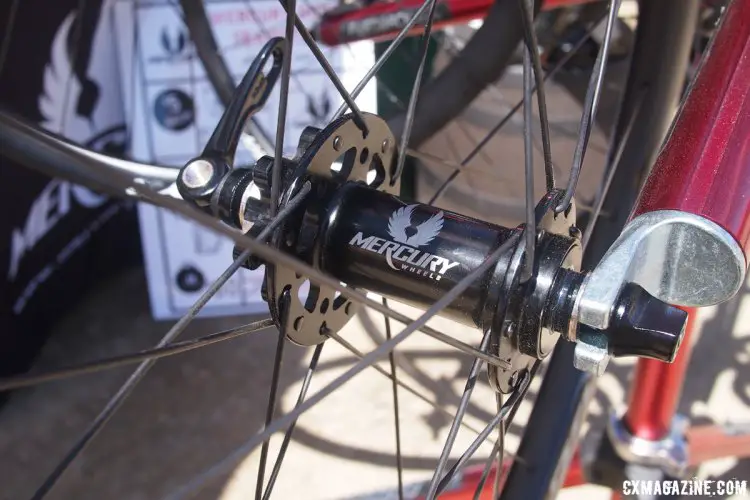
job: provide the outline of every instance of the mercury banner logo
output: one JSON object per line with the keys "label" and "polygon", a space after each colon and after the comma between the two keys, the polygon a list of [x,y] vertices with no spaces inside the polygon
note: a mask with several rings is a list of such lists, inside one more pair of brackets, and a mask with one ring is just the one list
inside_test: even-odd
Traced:
{"label": "mercury banner logo", "polygon": [[412,222],[412,216],[414,209],[419,205],[411,205],[395,210],[389,219],[387,231],[393,240],[371,236],[365,237],[362,232],[358,232],[351,240],[349,244],[377,254],[384,255],[387,263],[394,270],[408,272],[439,281],[449,269],[458,266],[460,262],[453,262],[446,258],[435,255],[417,248],[430,243],[438,236],[443,226],[443,211],[438,212],[425,221],[415,226]]}

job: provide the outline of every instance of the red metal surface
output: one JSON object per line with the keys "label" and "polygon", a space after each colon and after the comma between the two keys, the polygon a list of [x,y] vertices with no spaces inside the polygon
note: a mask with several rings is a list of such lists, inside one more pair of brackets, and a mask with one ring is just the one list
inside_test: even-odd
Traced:
{"label": "red metal surface", "polygon": [[735,429],[730,426],[710,426],[691,427],[686,434],[689,448],[689,461],[692,466],[698,465],[706,461],[719,458],[730,457],[745,458],[750,457],[750,428],[746,425],[741,429]]}
{"label": "red metal surface", "polygon": [[[483,466],[468,467],[462,477],[460,484],[456,487],[444,492],[439,496],[440,500],[467,500],[472,499],[476,488],[483,472]],[[578,453],[576,453],[570,464],[563,486],[565,488],[578,486],[586,484],[586,481]],[[494,465],[489,474],[479,498],[481,500],[492,500],[493,486],[497,469]],[[503,480],[512,463],[512,460],[507,460],[503,462],[502,470]],[[502,479],[499,487],[502,488]],[[423,497],[418,497],[419,500],[423,500]]]}
{"label": "red metal surface", "polygon": [[725,13],[721,26],[700,73],[691,90],[673,130],[665,143],[642,193],[634,215],[661,209],[674,209],[701,215],[721,225],[735,237],[748,257],[750,237],[750,0],[734,0]]}
{"label": "red metal surface", "polygon": [[684,339],[674,362],[670,364],[655,360],[643,359],[638,361],[630,391],[628,405],[624,418],[625,426],[636,436],[646,439],[657,440],[665,436],[669,429],[678,404],[685,373],[691,355],[691,336],[695,323],[695,310],[685,309],[690,313]]}
{"label": "red metal surface", "polygon": [[[411,16],[422,6],[424,0],[404,0],[397,2],[376,2],[368,6],[353,8],[347,11],[327,13],[314,31],[317,38],[325,44],[333,46],[365,39],[376,41],[392,39],[406,23]],[[458,24],[463,24],[471,20],[483,18],[495,0],[441,0],[437,3],[433,26],[437,28]],[[597,0],[545,0],[542,8],[546,10],[592,2]],[[419,26],[411,30],[410,35],[421,34],[423,27]],[[356,26],[356,33],[346,31]]]}

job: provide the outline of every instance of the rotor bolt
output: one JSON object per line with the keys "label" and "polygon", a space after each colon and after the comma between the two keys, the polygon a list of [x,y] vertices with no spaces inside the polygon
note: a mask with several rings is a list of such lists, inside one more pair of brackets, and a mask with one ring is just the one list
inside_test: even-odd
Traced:
{"label": "rotor bolt", "polygon": [[390,144],[388,139],[384,139],[381,146],[381,151],[382,153],[386,153],[388,151]]}
{"label": "rotor bolt", "polygon": [[333,142],[333,146],[336,151],[340,151],[340,150],[342,146],[342,138],[339,136],[335,136]]}

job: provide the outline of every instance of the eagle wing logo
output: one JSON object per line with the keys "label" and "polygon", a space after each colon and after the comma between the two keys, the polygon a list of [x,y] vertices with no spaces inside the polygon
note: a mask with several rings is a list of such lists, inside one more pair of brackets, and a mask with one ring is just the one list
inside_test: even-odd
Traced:
{"label": "eagle wing logo", "polygon": [[[43,93],[39,101],[40,114],[44,117],[42,124],[47,130],[62,134],[66,132],[65,128],[69,120],[76,117],[70,117],[66,120],[66,114],[68,101],[65,96],[66,92],[77,97],[81,91],[80,83],[73,73],[73,67],[67,51],[66,43],[69,37],[71,28],[75,19],[75,13],[70,13],[62,23],[56,34],[52,45],[51,60],[45,67],[43,79]],[[72,104],[70,108],[76,108]]]}
{"label": "eagle wing logo", "polygon": [[418,205],[409,205],[394,211],[389,220],[388,225],[388,232],[395,241],[406,244],[413,247],[417,247],[425,245],[431,242],[439,233],[442,229],[443,225],[443,212],[441,211],[434,215],[424,222],[416,226],[416,233],[410,236],[407,235],[406,229],[413,225],[411,219],[414,210]]}
{"label": "eagle wing logo", "polygon": [[406,229],[411,225],[411,216],[417,205],[409,205],[396,210],[391,216],[388,223],[388,232],[395,241],[406,244],[409,238],[406,233]]}

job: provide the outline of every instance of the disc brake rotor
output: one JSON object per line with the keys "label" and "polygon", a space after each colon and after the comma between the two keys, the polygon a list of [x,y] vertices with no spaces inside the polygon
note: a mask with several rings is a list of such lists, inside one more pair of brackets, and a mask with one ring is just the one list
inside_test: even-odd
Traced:
{"label": "disc brake rotor", "polygon": [[[284,225],[272,241],[283,251],[307,256],[312,266],[319,267],[319,249],[315,244],[317,229],[314,224],[328,217],[325,204],[319,201],[332,197],[341,185],[348,182],[362,183],[375,190],[397,194],[401,183],[391,175],[396,152],[395,139],[385,121],[376,115],[363,113],[367,134],[363,134],[349,114],[340,118],[321,130],[309,128],[302,134],[298,150],[298,157],[287,166],[292,172],[281,198],[282,207],[298,192],[304,182],[310,181],[319,202],[307,203],[301,218]],[[266,271],[266,294],[271,312],[279,324],[287,323],[286,332],[289,339],[301,345],[313,345],[327,340],[326,331],[338,332],[358,310],[358,305],[329,287],[311,284],[307,277],[282,266],[268,265]],[[309,283],[309,291],[302,289]]]}

